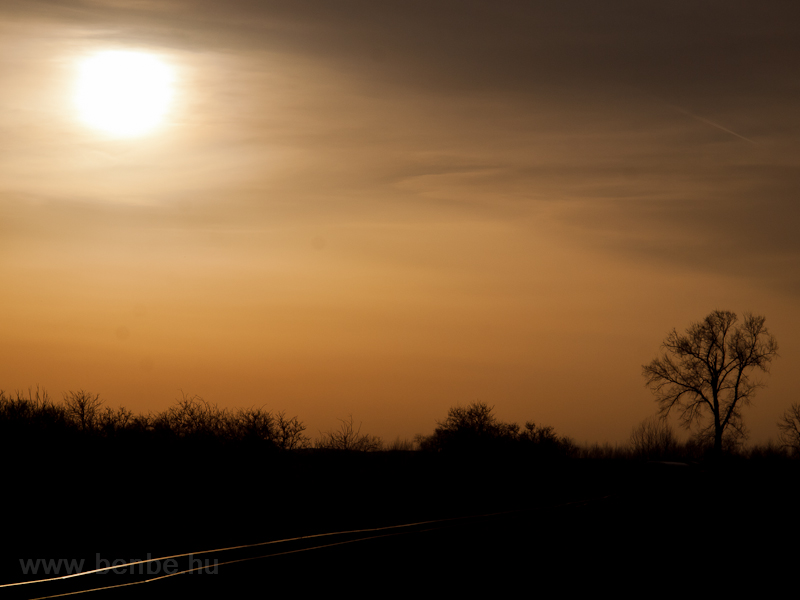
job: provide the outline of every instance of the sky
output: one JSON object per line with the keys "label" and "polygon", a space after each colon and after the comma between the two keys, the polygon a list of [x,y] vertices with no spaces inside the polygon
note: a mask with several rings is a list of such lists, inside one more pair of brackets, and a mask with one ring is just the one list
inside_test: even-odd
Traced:
{"label": "sky", "polygon": [[[80,388],[138,412],[161,411],[187,393],[228,408],[260,406],[301,418],[312,438],[351,416],[364,432],[391,440],[430,433],[451,406],[480,401],[493,406],[500,420],[544,424],[580,443],[624,443],[634,426],[658,410],[641,374],[673,327],[680,331],[717,309],[762,314],[781,353],[745,418],[755,444],[777,437],[776,420],[800,395],[800,235],[800,36],[800,6],[793,2],[482,1],[268,0],[14,0],[0,4],[0,306],[0,390],[43,387],[54,397]],[[174,73],[172,101],[161,123],[145,135],[118,138],[84,124],[74,104],[75,88],[82,60],[107,50],[147,53]]]}

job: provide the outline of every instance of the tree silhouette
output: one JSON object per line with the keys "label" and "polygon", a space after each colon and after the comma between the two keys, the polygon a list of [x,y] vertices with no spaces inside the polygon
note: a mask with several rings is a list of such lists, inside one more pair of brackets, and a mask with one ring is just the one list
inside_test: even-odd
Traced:
{"label": "tree silhouette", "polygon": [[518,425],[510,425],[499,422],[493,414],[493,407],[483,402],[475,402],[465,407],[459,406],[451,407],[448,411],[448,417],[443,421],[438,421],[433,434],[429,436],[417,435],[417,440],[423,450],[467,452],[484,452],[501,444],[504,439],[515,439],[519,429]]}
{"label": "tree silhouette", "polygon": [[679,443],[670,425],[656,416],[644,420],[631,431],[630,443],[635,456],[649,460],[665,460],[673,457],[678,453]]}
{"label": "tree silhouette", "polygon": [[662,355],[643,367],[643,374],[659,405],[659,415],[665,419],[674,409],[678,414],[682,425],[689,429],[695,422],[701,426],[698,436],[705,439],[713,439],[715,456],[721,455],[723,438],[731,440],[745,439],[746,433],[741,412],[742,408],[750,404],[758,388],[764,384],[751,378],[752,371],[757,369],[767,373],[772,359],[777,356],[777,342],[764,325],[765,317],[746,313],[742,325],[736,325],[737,314],[727,311],[713,311],[703,321],[691,324],[684,335],[673,329],[662,345],[665,351]]}
{"label": "tree silhouette", "polygon": [[72,391],[64,395],[64,404],[68,418],[72,419],[79,426],[82,431],[89,431],[94,429],[98,423],[100,415],[100,409],[104,402],[100,399],[99,394],[92,394],[83,390],[80,390],[76,392]]}
{"label": "tree silhouette", "polygon": [[506,423],[498,420],[493,413],[493,407],[483,402],[474,402],[465,407],[455,406],[449,409],[447,418],[443,421],[437,421],[437,426],[431,436],[417,435],[415,439],[421,450],[466,455],[477,455],[518,453],[533,457],[548,458],[566,456],[575,449],[573,443],[568,437],[559,437],[551,426],[539,426],[528,420],[522,429],[517,423]]}
{"label": "tree silhouette", "polygon": [[375,451],[380,450],[382,446],[382,442],[379,437],[366,434],[360,434],[361,425],[355,428],[352,415],[350,415],[348,420],[340,419],[341,424],[338,430],[332,430],[325,432],[321,432],[321,438],[317,440],[317,447],[322,449],[352,451]]}
{"label": "tree silhouette", "polygon": [[780,430],[780,440],[784,447],[788,447],[795,456],[800,456],[800,403],[794,403],[790,408],[786,409],[779,421],[778,426]]}

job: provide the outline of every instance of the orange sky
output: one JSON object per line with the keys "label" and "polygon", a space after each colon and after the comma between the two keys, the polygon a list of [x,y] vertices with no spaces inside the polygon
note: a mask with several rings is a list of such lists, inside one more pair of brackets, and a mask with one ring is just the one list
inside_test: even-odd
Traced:
{"label": "orange sky", "polygon": [[[579,442],[625,441],[632,427],[657,409],[640,373],[673,326],[680,331],[715,309],[763,313],[781,348],[766,387],[745,415],[755,443],[777,435],[776,420],[798,398],[800,349],[799,112],[800,39],[795,35],[800,9],[785,3],[761,3],[749,13],[723,2],[672,2],[659,8],[635,2],[396,2],[121,0],[23,0],[0,7],[0,261],[3,319],[0,335],[0,390],[45,386],[54,397],[81,387],[137,411],[162,410],[185,392],[230,407],[260,405],[299,416],[312,438],[351,414],[365,432],[391,439],[430,432],[452,404],[486,401],[503,420],[548,424]],[[176,96],[164,124],[146,136],[115,140],[81,124],[71,100],[79,59],[109,48],[150,52],[175,70]]]}

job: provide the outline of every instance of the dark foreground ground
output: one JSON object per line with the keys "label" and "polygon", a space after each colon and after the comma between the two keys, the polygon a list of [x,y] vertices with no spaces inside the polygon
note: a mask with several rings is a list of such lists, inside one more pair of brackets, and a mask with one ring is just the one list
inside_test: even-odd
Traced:
{"label": "dark foreground ground", "polygon": [[[0,589],[1,598],[38,598],[103,587],[111,589],[72,596],[83,598],[310,596],[383,596],[398,592],[449,597],[462,592],[481,592],[495,596],[557,594],[649,595],[657,590],[717,593],[748,581],[760,584],[762,592],[788,581],[794,586],[800,536],[800,470],[796,461],[734,462],[715,466],[576,460],[543,463],[487,459],[455,460],[418,453],[374,453],[357,455],[323,454],[282,456],[259,461],[224,458],[175,460],[145,468],[104,456],[85,462],[7,469],[1,583],[53,577],[67,572],[24,571],[20,561],[83,560],[81,571],[152,557],[192,554],[137,566],[118,566],[115,572]],[[155,578],[200,566],[206,569],[159,579]],[[200,552],[254,544],[260,545],[204,553]],[[122,587],[110,587],[150,579],[154,581]]]}

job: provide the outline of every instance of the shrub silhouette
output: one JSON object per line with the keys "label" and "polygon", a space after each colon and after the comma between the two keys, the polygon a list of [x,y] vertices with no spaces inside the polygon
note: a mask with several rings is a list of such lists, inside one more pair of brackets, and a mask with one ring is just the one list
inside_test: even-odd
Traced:
{"label": "shrub silhouette", "polygon": [[632,430],[630,441],[634,456],[643,459],[657,461],[677,458],[680,451],[680,445],[671,426],[658,417],[650,417],[642,422]]}
{"label": "shrub silhouette", "polygon": [[350,415],[348,420],[340,419],[341,424],[338,430],[333,430],[325,432],[321,432],[321,436],[316,443],[316,447],[321,449],[347,451],[376,451],[382,449],[382,441],[379,437],[366,434],[360,434],[361,424],[355,429],[352,415]]}
{"label": "shrub silhouette", "polygon": [[438,421],[433,434],[429,436],[417,436],[417,440],[422,450],[463,453],[480,453],[492,450],[513,438],[513,428],[498,422],[492,413],[493,408],[482,402],[475,402],[466,407],[456,406],[449,409],[447,418],[443,421]]}
{"label": "shrub silhouette", "polygon": [[385,447],[386,451],[399,452],[407,452],[415,450],[416,444],[414,440],[402,439],[398,436],[396,439]]}
{"label": "shrub silhouette", "polygon": [[278,412],[275,417],[275,440],[278,448],[284,451],[291,451],[306,448],[310,446],[311,440],[302,433],[306,430],[306,426],[295,417],[289,418],[285,417],[285,412]]}
{"label": "shrub silhouette", "polygon": [[72,424],[63,405],[56,404],[50,398],[46,391],[37,387],[36,390],[29,389],[27,397],[21,392],[17,391],[13,396],[0,390],[0,437],[5,441],[26,439],[31,441],[36,434],[46,432],[51,435],[68,431]]}
{"label": "shrub silhouette", "polygon": [[191,438],[197,440],[227,437],[231,429],[229,422],[230,416],[227,411],[211,404],[198,396],[189,396],[185,394],[171,407],[153,418],[153,428],[183,438]]}
{"label": "shrub silhouette", "polygon": [[533,421],[528,421],[522,430],[517,423],[505,423],[498,421],[493,413],[493,408],[484,402],[476,402],[464,407],[458,406],[449,408],[447,419],[438,422],[433,434],[429,436],[417,435],[416,440],[422,450],[458,454],[477,454],[517,452],[551,457],[568,455],[575,446],[568,438],[559,438],[551,426],[537,426]]}
{"label": "shrub silhouette", "polygon": [[782,445],[786,448],[796,457],[800,456],[800,403],[794,403],[790,408],[786,409],[778,423],[780,434],[779,438]]}
{"label": "shrub silhouette", "polygon": [[268,441],[274,443],[276,435],[276,420],[271,413],[261,408],[250,407],[250,408],[239,409],[234,418],[230,419],[228,425],[231,435],[237,439],[247,442],[255,442]]}
{"label": "shrub silhouette", "polygon": [[517,435],[517,439],[523,450],[541,457],[546,457],[550,458],[571,456],[575,454],[577,450],[576,446],[570,438],[563,436],[559,437],[552,426],[536,426],[534,422],[528,421],[525,425],[523,430]]}
{"label": "shrub silhouette", "polygon": [[163,436],[187,439],[200,443],[243,443],[251,447],[257,445],[286,451],[306,448],[311,440],[303,434],[306,427],[297,417],[287,418],[284,412],[274,414],[261,407],[242,408],[235,411],[219,408],[216,404],[212,404],[197,396],[185,395],[166,411],[150,417],[150,428]]}

